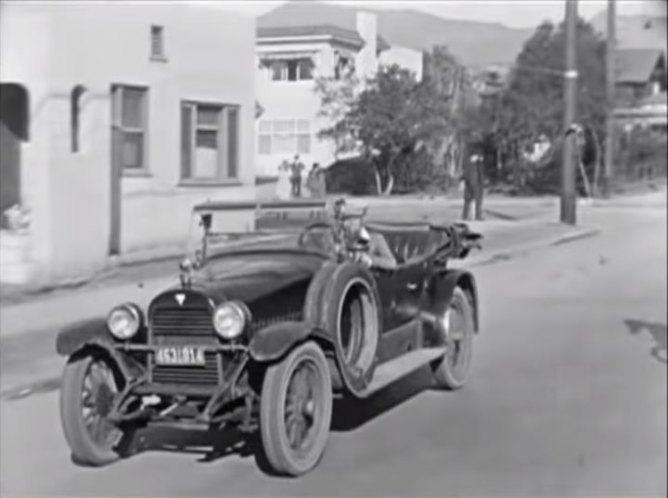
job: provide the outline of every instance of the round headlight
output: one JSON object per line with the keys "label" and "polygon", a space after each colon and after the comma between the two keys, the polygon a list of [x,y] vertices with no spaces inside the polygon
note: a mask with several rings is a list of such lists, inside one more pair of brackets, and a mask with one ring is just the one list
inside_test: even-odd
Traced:
{"label": "round headlight", "polygon": [[123,304],[112,309],[107,318],[107,325],[110,332],[114,337],[120,340],[127,340],[134,336],[139,330],[141,323],[141,318],[139,310],[136,306],[129,304]]}
{"label": "round headlight", "polygon": [[216,332],[222,339],[231,340],[237,338],[243,333],[246,323],[246,314],[243,308],[239,304],[232,302],[224,302],[215,309],[213,316],[213,325]]}

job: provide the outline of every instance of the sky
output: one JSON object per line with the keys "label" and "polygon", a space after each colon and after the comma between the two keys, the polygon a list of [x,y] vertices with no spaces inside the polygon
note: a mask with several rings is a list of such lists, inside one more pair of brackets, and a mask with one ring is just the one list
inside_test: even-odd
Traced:
{"label": "sky", "polygon": [[[353,6],[374,8],[379,10],[388,9],[413,9],[426,12],[446,18],[492,22],[499,22],[510,27],[531,28],[548,19],[557,22],[563,20],[565,0],[431,0],[393,1],[383,0],[367,1],[331,0],[326,3],[337,3]],[[283,3],[283,0],[248,0],[241,2],[233,0],[213,0],[210,5],[214,6],[224,4],[226,8],[233,8],[251,15],[261,15]],[[618,14],[625,15],[665,12],[665,0],[616,0]],[[588,19],[606,8],[607,0],[578,0],[578,10],[581,17]]]}

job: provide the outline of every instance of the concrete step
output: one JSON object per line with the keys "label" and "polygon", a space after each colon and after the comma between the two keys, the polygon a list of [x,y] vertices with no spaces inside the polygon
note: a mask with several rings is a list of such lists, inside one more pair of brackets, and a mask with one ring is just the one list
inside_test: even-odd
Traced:
{"label": "concrete step", "polygon": [[28,282],[30,275],[31,266],[29,260],[30,234],[7,231],[3,230],[0,234],[0,282],[8,284],[23,284]]}

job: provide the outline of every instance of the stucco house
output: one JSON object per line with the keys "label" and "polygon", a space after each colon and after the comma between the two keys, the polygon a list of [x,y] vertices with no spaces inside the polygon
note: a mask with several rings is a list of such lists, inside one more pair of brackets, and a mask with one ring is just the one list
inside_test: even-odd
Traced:
{"label": "stucco house", "polygon": [[[177,3],[100,2],[42,3],[2,2],[0,20],[1,159],[2,211],[30,213],[22,224],[3,216],[1,271],[2,283],[46,283],[66,277],[89,274],[119,259],[181,250],[187,234],[192,206],[206,200],[249,200],[254,198],[255,54],[255,19],[233,12]],[[253,211],[239,211],[227,218],[230,231],[253,228]]]}
{"label": "stucco house", "polygon": [[259,27],[257,33],[257,59],[256,94],[263,111],[257,122],[257,135],[256,166],[258,175],[276,175],[281,161],[292,159],[298,153],[302,161],[309,166],[316,161],[325,168],[336,160],[333,143],[317,138],[318,131],[331,125],[323,118],[318,116],[320,97],[314,92],[317,77],[343,78],[346,72],[352,72],[360,81],[374,76],[381,64],[397,64],[412,71],[418,80],[422,78],[423,55],[421,51],[398,46],[391,46],[378,34],[376,14],[359,10],[355,16],[355,26],[327,24],[327,19],[319,19],[308,25],[280,21]]}

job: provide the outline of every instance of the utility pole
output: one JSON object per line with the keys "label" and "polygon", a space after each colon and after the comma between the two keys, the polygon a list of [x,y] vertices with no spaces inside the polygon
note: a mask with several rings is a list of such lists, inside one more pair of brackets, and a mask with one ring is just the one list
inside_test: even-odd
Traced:
{"label": "utility pole", "polygon": [[616,75],[615,68],[616,32],[616,0],[608,0],[607,5],[607,29],[606,52],[606,130],[603,193],[604,197],[610,197],[613,178],[613,166],[616,140],[615,133],[614,108],[615,108],[615,79]]}
{"label": "utility pole", "polygon": [[564,142],[562,162],[562,186],[560,219],[563,224],[576,225],[576,205],[577,201],[576,188],[575,148],[577,144],[577,133],[572,129],[575,124],[577,79],[578,75],[576,61],[576,42],[577,0],[566,0],[565,19],[566,39],[566,65],[564,75],[565,82],[564,91],[565,110],[564,115]]}

